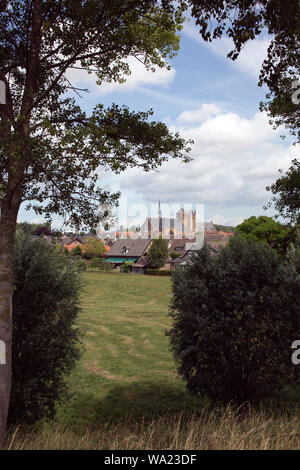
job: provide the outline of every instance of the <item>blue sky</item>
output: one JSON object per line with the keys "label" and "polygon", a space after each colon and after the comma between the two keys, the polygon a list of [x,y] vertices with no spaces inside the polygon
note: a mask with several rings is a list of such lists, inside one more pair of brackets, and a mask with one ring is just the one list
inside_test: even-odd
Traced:
{"label": "blue sky", "polygon": [[[83,109],[89,112],[97,103],[126,105],[137,111],[152,108],[154,112],[152,119],[164,121],[172,131],[179,131],[182,136],[195,140],[191,155],[194,161],[184,165],[176,161],[169,161],[157,172],[145,173],[135,168],[117,176],[100,170],[99,177],[100,184],[113,190],[120,190],[128,205],[143,204],[149,208],[159,200],[166,204],[204,204],[204,218],[218,223],[235,225],[251,215],[275,215],[272,210],[264,211],[263,206],[270,200],[271,194],[265,191],[265,187],[276,180],[279,168],[288,169],[292,159],[299,155],[299,146],[292,146],[289,137],[285,140],[280,139],[281,130],[274,131],[268,123],[268,118],[259,111],[259,102],[264,99],[266,90],[257,86],[259,69],[269,41],[268,37],[259,38],[247,45],[238,60],[233,62],[225,56],[230,50],[230,40],[226,38],[209,44],[203,42],[193,22],[187,22],[181,34],[181,45],[178,55],[170,61],[172,70],[159,70],[155,73],[146,70],[136,60],[130,59],[132,74],[125,84],[104,84],[100,87],[95,84],[95,77],[79,70],[70,71],[69,77],[73,84],[79,87],[87,88],[91,91],[78,100]],[[32,211],[26,212],[22,205],[18,220],[41,221]],[[59,221],[54,217],[54,225],[59,226]],[[137,213],[136,223],[140,221]]]}

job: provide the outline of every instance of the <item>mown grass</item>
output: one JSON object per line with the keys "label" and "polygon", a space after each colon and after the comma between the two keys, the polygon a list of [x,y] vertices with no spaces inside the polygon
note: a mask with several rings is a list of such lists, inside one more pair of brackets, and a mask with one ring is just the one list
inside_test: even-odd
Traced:
{"label": "mown grass", "polygon": [[50,423],[44,422],[32,427],[22,427],[11,429],[7,437],[6,448],[39,449],[205,449],[209,448],[228,449],[277,449],[300,448],[299,408],[292,405],[274,409],[267,407],[259,409],[251,409],[242,414],[231,407],[223,408],[208,408],[208,401],[192,399],[187,392],[184,383],[177,377],[174,362],[168,347],[168,339],[165,334],[170,325],[170,319],[167,315],[171,292],[170,278],[162,277],[93,272],[85,272],[85,288],[82,297],[82,310],[79,320],[84,334],[83,338],[84,352],[82,358],[69,378],[70,399],[58,406],[56,419]]}
{"label": "mown grass", "polygon": [[171,354],[168,349],[168,339],[165,334],[170,325],[170,319],[167,315],[170,298],[170,279],[147,276],[97,273],[89,272],[84,275],[86,281],[82,304],[83,309],[80,318],[80,324],[84,332],[84,356],[69,379],[71,398],[66,404],[58,408],[57,419],[62,422],[73,422],[85,424],[104,422],[115,422],[126,415],[134,416],[138,419],[155,414],[171,411],[191,410],[199,407],[199,402],[190,398],[185,389],[185,385],[176,376],[175,366]]}

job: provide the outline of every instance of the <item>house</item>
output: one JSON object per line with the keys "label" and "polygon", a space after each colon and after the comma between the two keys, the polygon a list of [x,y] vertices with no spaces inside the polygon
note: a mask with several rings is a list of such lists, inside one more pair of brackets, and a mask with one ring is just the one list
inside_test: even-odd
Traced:
{"label": "house", "polygon": [[204,234],[204,238],[207,243],[224,242],[226,246],[230,239],[234,234],[235,233],[230,233],[222,232],[214,230],[215,231],[205,232]]}
{"label": "house", "polygon": [[121,266],[125,262],[131,262],[135,263],[142,257],[146,255],[147,250],[150,246],[152,241],[151,239],[117,239],[113,244],[105,261],[113,263],[117,267]]}
{"label": "house", "polygon": [[62,240],[63,248],[68,250],[69,251],[78,246],[83,250],[83,248],[84,242],[80,236],[75,236],[73,237],[62,237]]}
{"label": "house", "polygon": [[[191,243],[192,244],[186,244],[186,249],[179,257],[174,259],[170,261],[170,270],[172,271],[177,268],[181,268],[189,264],[192,253],[197,252],[199,248],[195,245]],[[229,241],[230,237],[218,241],[212,242],[208,242],[205,240],[209,249],[211,256],[217,256],[221,249],[225,248]]]}
{"label": "house", "polygon": [[[79,246],[84,253],[85,249],[85,244],[87,240],[87,239],[94,238],[98,239],[97,235],[91,234],[82,234],[84,235],[80,235],[68,236],[64,235],[61,240],[64,249],[66,249],[70,252],[75,247]],[[109,251],[112,244],[111,240],[110,242],[109,240],[107,244],[104,240],[102,240],[105,246],[105,251]]]}
{"label": "house", "polygon": [[131,272],[135,273],[136,274],[144,274],[145,270],[148,266],[148,262],[146,256],[141,256],[137,261],[136,263],[132,264],[131,268]]}
{"label": "house", "polygon": [[191,239],[187,238],[175,239],[171,239],[169,242],[168,250],[169,254],[174,253],[181,255],[186,249],[186,246],[187,244],[195,242],[195,237]]}

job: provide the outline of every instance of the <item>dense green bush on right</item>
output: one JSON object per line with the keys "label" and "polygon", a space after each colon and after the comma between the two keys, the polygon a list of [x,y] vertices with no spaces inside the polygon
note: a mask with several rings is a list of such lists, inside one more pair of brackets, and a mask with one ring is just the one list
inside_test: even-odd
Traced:
{"label": "dense green bush on right", "polygon": [[292,363],[292,342],[300,337],[300,278],[293,263],[283,260],[269,247],[259,242],[235,237],[231,243],[216,256],[211,256],[207,247],[203,247],[185,269],[175,271],[173,277],[173,295],[170,313],[173,323],[169,333],[171,348],[177,362],[179,374],[186,380],[188,388],[193,395],[206,395],[215,401],[243,403],[247,401],[256,402],[272,397],[275,391],[280,391],[284,385],[299,383],[300,367]]}

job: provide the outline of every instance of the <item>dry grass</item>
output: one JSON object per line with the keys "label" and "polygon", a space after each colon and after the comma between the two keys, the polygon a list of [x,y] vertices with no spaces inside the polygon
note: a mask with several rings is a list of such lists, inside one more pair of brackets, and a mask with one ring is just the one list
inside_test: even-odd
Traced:
{"label": "dry grass", "polygon": [[167,415],[138,423],[129,418],[125,418],[118,424],[109,426],[104,424],[98,427],[64,425],[56,423],[43,425],[33,431],[31,427],[27,432],[24,428],[16,428],[11,430],[7,438],[6,449],[39,450],[54,449],[71,450],[75,449],[86,450],[217,450],[267,450],[300,449],[300,430],[299,409],[271,413],[250,409],[246,414],[242,414],[228,405],[226,408],[213,410],[205,409],[198,413],[194,413],[189,415],[179,414],[171,416]]}

